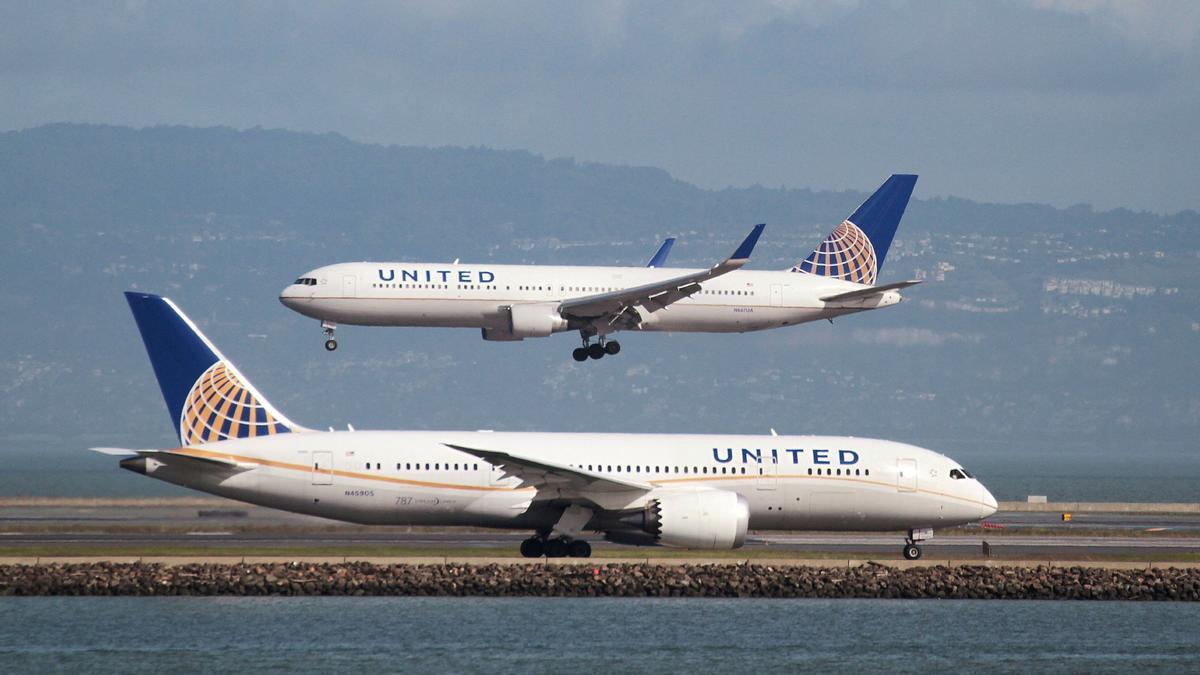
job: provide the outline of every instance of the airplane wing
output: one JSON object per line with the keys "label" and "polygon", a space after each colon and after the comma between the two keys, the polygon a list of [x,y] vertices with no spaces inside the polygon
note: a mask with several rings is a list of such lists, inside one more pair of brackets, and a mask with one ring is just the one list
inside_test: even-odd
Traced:
{"label": "airplane wing", "polygon": [[701,290],[700,282],[716,277],[741,268],[748,262],[751,253],[766,224],[758,224],[731,256],[709,269],[652,283],[605,293],[566,300],[560,304],[559,311],[565,316],[589,319],[612,316],[614,321],[631,308],[640,306],[651,312],[662,309]]}
{"label": "airplane wing", "polygon": [[869,287],[822,297],[818,298],[824,302],[834,302],[866,298],[878,294],[892,290],[897,290],[915,285],[922,282],[919,280],[909,280],[889,284]]}
{"label": "airplane wing", "polygon": [[652,268],[662,267],[666,261],[670,251],[675,241],[675,237],[670,237],[665,240],[657,251],[648,262],[647,267]]}
{"label": "airplane wing", "polygon": [[631,490],[651,491],[655,486],[641,481],[607,476],[550,462],[523,457],[506,452],[472,448],[446,443],[447,447],[472,455],[501,468],[506,474],[520,478],[522,486],[532,486],[541,491],[548,489],[557,489],[561,491],[616,492],[627,492]]}

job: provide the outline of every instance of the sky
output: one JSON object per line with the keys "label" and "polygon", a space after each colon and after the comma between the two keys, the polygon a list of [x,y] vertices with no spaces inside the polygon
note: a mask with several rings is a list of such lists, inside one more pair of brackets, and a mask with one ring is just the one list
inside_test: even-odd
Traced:
{"label": "sky", "polygon": [[339,133],[358,141],[420,146],[487,146],[612,164],[654,166],[701,187],[751,186],[871,191],[891,172],[920,173],[919,197],[956,196],[987,202],[1124,207],[1163,213],[1200,208],[1200,3],[1188,0],[1047,0],[675,2],[329,2],[28,2],[0,0],[0,130],[18,130],[51,122],[252,127]]}

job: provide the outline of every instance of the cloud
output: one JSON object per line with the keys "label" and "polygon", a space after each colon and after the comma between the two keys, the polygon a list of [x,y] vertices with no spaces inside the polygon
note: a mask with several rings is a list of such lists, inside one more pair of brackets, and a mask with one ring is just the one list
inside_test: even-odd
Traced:
{"label": "cloud", "polygon": [[1152,53],[1178,52],[1189,53],[1195,50],[1200,33],[1200,4],[1190,0],[1158,0],[1154,2],[1138,2],[1127,0],[1029,0],[1030,4],[1037,8],[1085,16],[1097,24],[1120,35]]}
{"label": "cloud", "polygon": [[1193,121],[1200,113],[1200,55],[1195,48],[1199,10],[1186,3],[1134,3],[1074,0],[828,2],[763,0],[742,3],[611,0],[592,3],[302,2],[266,1],[225,4],[133,2],[9,3],[0,22],[0,129],[22,128],[51,121],[252,126],[339,132],[358,140],[417,145],[489,145],[595,161],[658,166],[703,187],[762,184],[865,190],[896,169],[922,172],[921,195],[948,194],[993,201],[1086,202],[1167,210],[1200,206],[1190,183],[1200,154]]}

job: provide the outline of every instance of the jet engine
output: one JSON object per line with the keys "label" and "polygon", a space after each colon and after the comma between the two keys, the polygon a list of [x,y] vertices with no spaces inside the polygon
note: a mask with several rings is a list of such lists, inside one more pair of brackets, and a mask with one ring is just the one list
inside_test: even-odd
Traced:
{"label": "jet engine", "polygon": [[501,307],[501,314],[507,316],[508,322],[507,330],[502,329],[489,332],[497,336],[492,338],[487,330],[484,334],[485,339],[497,339],[518,340],[528,337],[544,337],[567,328],[568,322],[559,312],[557,303],[528,303]]}
{"label": "jet engine", "polygon": [[740,548],[744,544],[749,520],[749,507],[745,498],[735,493],[722,490],[693,491],[662,493],[649,500],[643,509],[622,515],[618,521],[606,527],[606,538],[616,543],[639,545],[661,545],[679,548],[725,550]]}

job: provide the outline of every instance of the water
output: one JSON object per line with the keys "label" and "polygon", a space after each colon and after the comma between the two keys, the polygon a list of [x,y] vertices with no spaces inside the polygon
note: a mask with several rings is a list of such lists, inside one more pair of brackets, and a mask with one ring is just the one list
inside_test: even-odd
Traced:
{"label": "water", "polygon": [[633,673],[686,672],[874,671],[911,672],[986,670],[992,672],[1067,672],[1194,671],[1200,668],[1200,655],[1193,642],[1200,622],[1200,604],[1007,601],[783,600],[471,598],[0,598],[0,669],[10,672],[43,672],[291,671],[539,672],[595,671]]}

